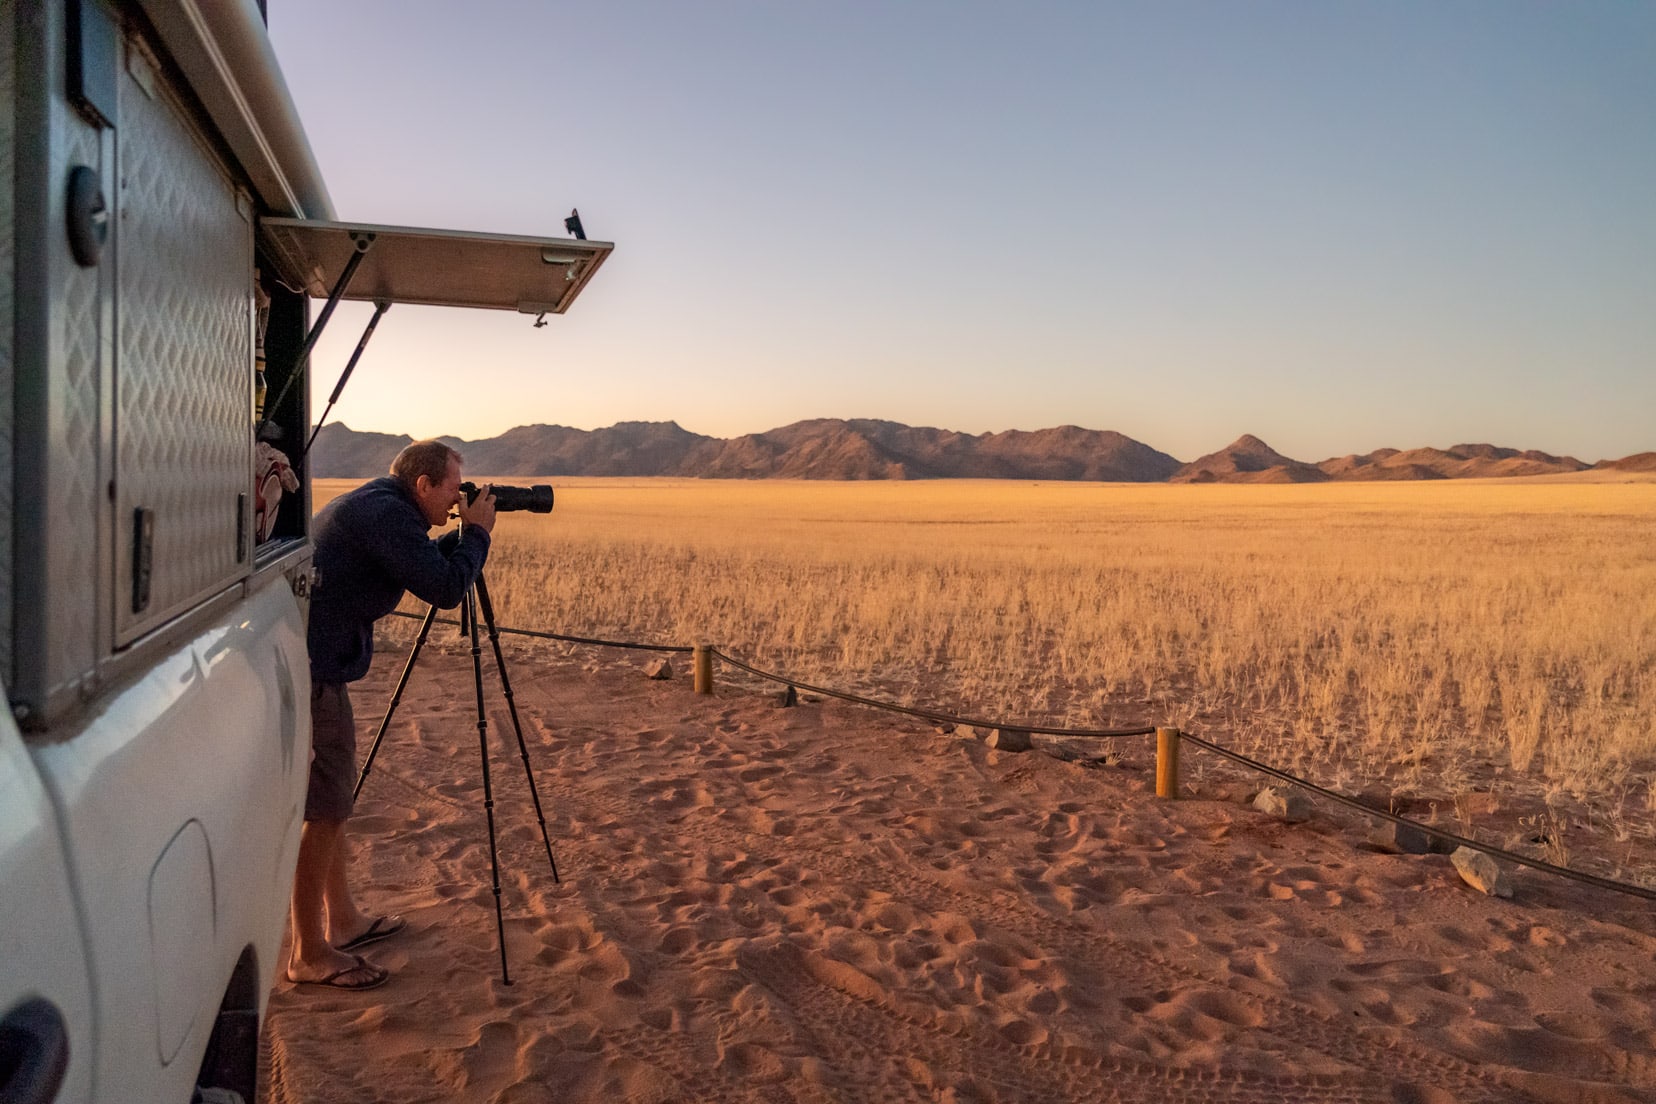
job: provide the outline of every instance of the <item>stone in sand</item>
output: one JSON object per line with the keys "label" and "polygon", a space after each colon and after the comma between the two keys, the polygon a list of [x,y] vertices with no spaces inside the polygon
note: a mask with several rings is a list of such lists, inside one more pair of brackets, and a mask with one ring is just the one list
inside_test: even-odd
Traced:
{"label": "stone in sand", "polygon": [[1446,855],[1451,854],[1463,845],[1438,835],[1429,835],[1429,849],[1432,853]]}
{"label": "stone in sand", "polygon": [[1266,787],[1256,797],[1253,804],[1256,809],[1281,818],[1290,823],[1298,823],[1309,819],[1311,815],[1311,805],[1307,797],[1297,789],[1285,789],[1277,787]]}
{"label": "stone in sand", "polygon": [[1030,734],[1022,730],[1007,728],[996,728],[990,734],[986,742],[989,747],[1000,751],[1020,752],[1029,750],[1032,746]]}
{"label": "stone in sand", "polygon": [[777,701],[780,706],[784,708],[789,708],[796,707],[799,703],[799,699],[796,687],[790,684],[781,692],[777,696]]}
{"label": "stone in sand", "polygon": [[1096,744],[1087,744],[1060,738],[1047,738],[1040,749],[1051,757],[1068,762],[1094,762],[1097,757]]}
{"label": "stone in sand", "polygon": [[1512,896],[1511,885],[1500,865],[1487,853],[1462,845],[1451,854],[1452,863],[1463,880],[1474,888],[1488,895],[1508,898]]}
{"label": "stone in sand", "polygon": [[1369,842],[1383,852],[1394,854],[1426,854],[1432,850],[1432,837],[1415,826],[1383,820],[1374,823],[1369,836]]}
{"label": "stone in sand", "polygon": [[645,670],[646,676],[653,680],[670,680],[674,675],[668,659],[663,658],[653,661]]}

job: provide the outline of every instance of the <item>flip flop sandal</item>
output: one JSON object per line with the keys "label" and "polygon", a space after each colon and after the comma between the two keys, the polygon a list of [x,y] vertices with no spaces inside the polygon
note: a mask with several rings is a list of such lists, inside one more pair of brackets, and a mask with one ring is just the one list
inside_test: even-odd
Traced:
{"label": "flip flop sandal", "polygon": [[[357,956],[354,964],[318,979],[300,980],[289,977],[289,981],[297,985],[313,985],[351,991],[362,991],[376,988],[386,983],[390,972],[367,962],[362,956]],[[354,981],[345,980],[350,975],[364,972],[368,975],[366,980]]]}
{"label": "flip flop sandal", "polygon": [[400,916],[381,916],[374,919],[367,930],[337,947],[341,952],[350,952],[388,938],[402,931],[406,926],[406,920]]}

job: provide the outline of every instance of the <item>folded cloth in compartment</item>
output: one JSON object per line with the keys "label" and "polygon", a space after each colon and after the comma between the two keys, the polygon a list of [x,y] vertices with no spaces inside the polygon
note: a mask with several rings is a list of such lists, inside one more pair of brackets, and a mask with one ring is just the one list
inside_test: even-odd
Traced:
{"label": "folded cloth in compartment", "polygon": [[274,532],[280,501],[284,491],[293,492],[299,489],[300,483],[285,454],[267,442],[259,441],[256,448],[254,489],[256,542],[264,542]]}

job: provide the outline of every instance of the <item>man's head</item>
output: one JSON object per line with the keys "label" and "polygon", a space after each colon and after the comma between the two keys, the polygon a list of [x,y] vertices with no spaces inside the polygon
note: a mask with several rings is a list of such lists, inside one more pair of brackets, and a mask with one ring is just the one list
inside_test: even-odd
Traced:
{"label": "man's head", "polygon": [[404,448],[393,461],[390,471],[413,495],[429,525],[434,526],[443,524],[447,518],[449,509],[459,501],[462,457],[457,451],[438,440],[433,439],[415,442]]}

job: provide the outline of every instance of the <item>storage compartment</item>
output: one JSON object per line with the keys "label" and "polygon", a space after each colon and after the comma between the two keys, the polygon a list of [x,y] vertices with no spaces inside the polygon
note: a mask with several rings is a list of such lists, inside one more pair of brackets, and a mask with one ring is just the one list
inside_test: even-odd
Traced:
{"label": "storage compartment", "polygon": [[188,104],[172,92],[167,76],[138,38],[129,38],[121,80],[117,241],[119,256],[115,440],[115,643],[119,647],[204,600],[251,570],[253,442],[250,430],[253,378],[253,207],[190,117]]}
{"label": "storage compartment", "polygon": [[[28,729],[46,728],[99,695],[105,686],[221,603],[235,599],[254,568],[253,297],[255,202],[179,76],[155,45],[140,14],[82,0],[81,22],[98,15],[108,33],[97,50],[82,51],[77,84],[65,63],[66,9],[55,4],[6,5],[5,81],[11,89],[0,216],[9,222],[4,273],[30,272],[32,280],[0,286],[6,340],[0,444],[14,460],[0,495],[0,548],[11,564],[0,598],[0,624],[9,647],[7,682],[15,712]],[[75,214],[87,201],[103,228],[91,250]],[[282,308],[301,331],[305,307],[299,296],[283,293]],[[295,502],[287,531],[304,541],[303,505]],[[96,91],[96,113],[74,97],[75,89]],[[301,386],[291,401],[301,421],[305,397]]]}
{"label": "storage compartment", "polygon": [[[268,536],[256,531],[256,562],[262,565],[306,538],[311,510],[309,482],[298,478],[309,433],[308,365],[297,362],[309,327],[308,297],[284,286],[276,276],[274,267],[261,251],[258,256],[259,289],[268,300],[264,324],[264,402],[255,402],[255,448],[253,494],[278,503],[273,517],[265,520],[256,500],[255,521],[264,521]],[[282,463],[293,473],[291,485],[281,478]],[[272,451],[278,459],[273,467]]]}

